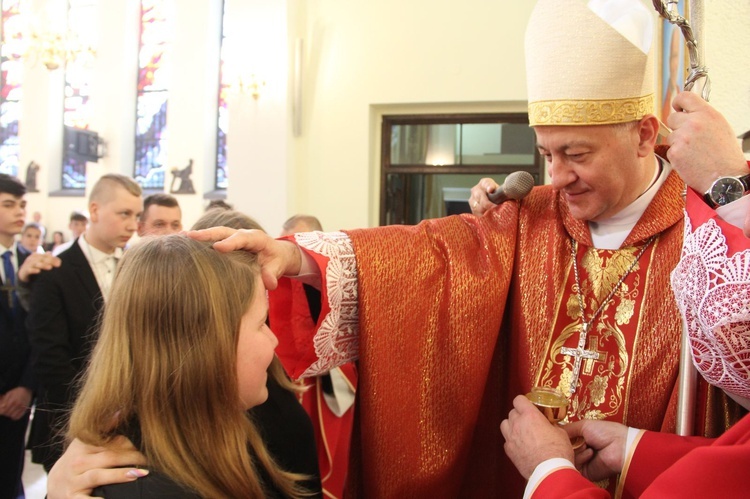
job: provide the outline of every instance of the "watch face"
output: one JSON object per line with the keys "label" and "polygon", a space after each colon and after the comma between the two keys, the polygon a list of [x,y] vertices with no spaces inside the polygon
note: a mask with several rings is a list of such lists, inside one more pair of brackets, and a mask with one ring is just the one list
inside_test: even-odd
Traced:
{"label": "watch face", "polygon": [[716,180],[710,190],[710,195],[713,201],[718,205],[723,206],[739,199],[744,195],[744,187],[742,183],[739,179],[731,177],[724,177]]}

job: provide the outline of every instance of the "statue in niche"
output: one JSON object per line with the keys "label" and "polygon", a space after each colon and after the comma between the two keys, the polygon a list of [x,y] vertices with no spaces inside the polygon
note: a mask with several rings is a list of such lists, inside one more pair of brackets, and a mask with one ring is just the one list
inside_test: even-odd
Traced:
{"label": "statue in niche", "polygon": [[28,165],[26,170],[25,185],[27,189],[27,192],[39,192],[37,185],[37,174],[40,169],[40,165],[33,161],[31,161]]}
{"label": "statue in niche", "polygon": [[[174,194],[191,193],[195,193],[192,181],[190,175],[192,174],[193,160],[190,158],[188,165],[183,169],[179,169],[175,167],[171,169],[172,176],[172,180],[170,188],[170,192]],[[175,183],[178,178],[180,181],[179,187],[175,190]]]}

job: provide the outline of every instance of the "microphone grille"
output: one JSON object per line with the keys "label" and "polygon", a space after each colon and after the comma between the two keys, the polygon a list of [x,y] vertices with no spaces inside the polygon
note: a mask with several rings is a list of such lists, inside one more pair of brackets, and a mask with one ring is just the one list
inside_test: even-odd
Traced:
{"label": "microphone grille", "polygon": [[512,173],[507,176],[503,184],[503,189],[508,198],[518,200],[524,198],[531,190],[534,185],[534,178],[528,171],[518,171]]}

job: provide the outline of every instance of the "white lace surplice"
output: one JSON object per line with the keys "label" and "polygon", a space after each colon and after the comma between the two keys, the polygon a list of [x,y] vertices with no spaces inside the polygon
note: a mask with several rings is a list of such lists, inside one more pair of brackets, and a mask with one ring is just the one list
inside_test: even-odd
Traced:
{"label": "white lace surplice", "polygon": [[742,250],[729,257],[726,238],[718,224],[712,218],[693,230],[691,221],[686,213],[685,222],[685,236],[681,260],[671,275],[672,285],[679,308],[686,320],[694,363],[698,370],[709,383],[745,398],[750,398],[750,299],[750,249]]}
{"label": "white lace surplice", "polygon": [[357,270],[353,247],[350,238],[343,232],[311,232],[295,234],[295,241],[300,247],[328,258],[328,262],[323,282],[327,292],[330,311],[324,318],[320,327],[315,334],[313,341],[315,352],[318,358],[302,375],[302,377],[316,376],[327,372],[332,368],[357,359],[359,352],[359,339],[357,277]]}

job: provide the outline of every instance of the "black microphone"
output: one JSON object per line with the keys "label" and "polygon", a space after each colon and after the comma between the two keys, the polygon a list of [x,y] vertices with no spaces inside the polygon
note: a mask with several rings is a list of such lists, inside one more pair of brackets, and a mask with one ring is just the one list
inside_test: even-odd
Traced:
{"label": "black microphone", "polygon": [[528,171],[518,171],[512,173],[507,176],[503,184],[497,188],[494,192],[488,193],[488,197],[494,204],[500,204],[510,199],[519,200],[525,197],[531,190],[534,185],[534,178]]}

